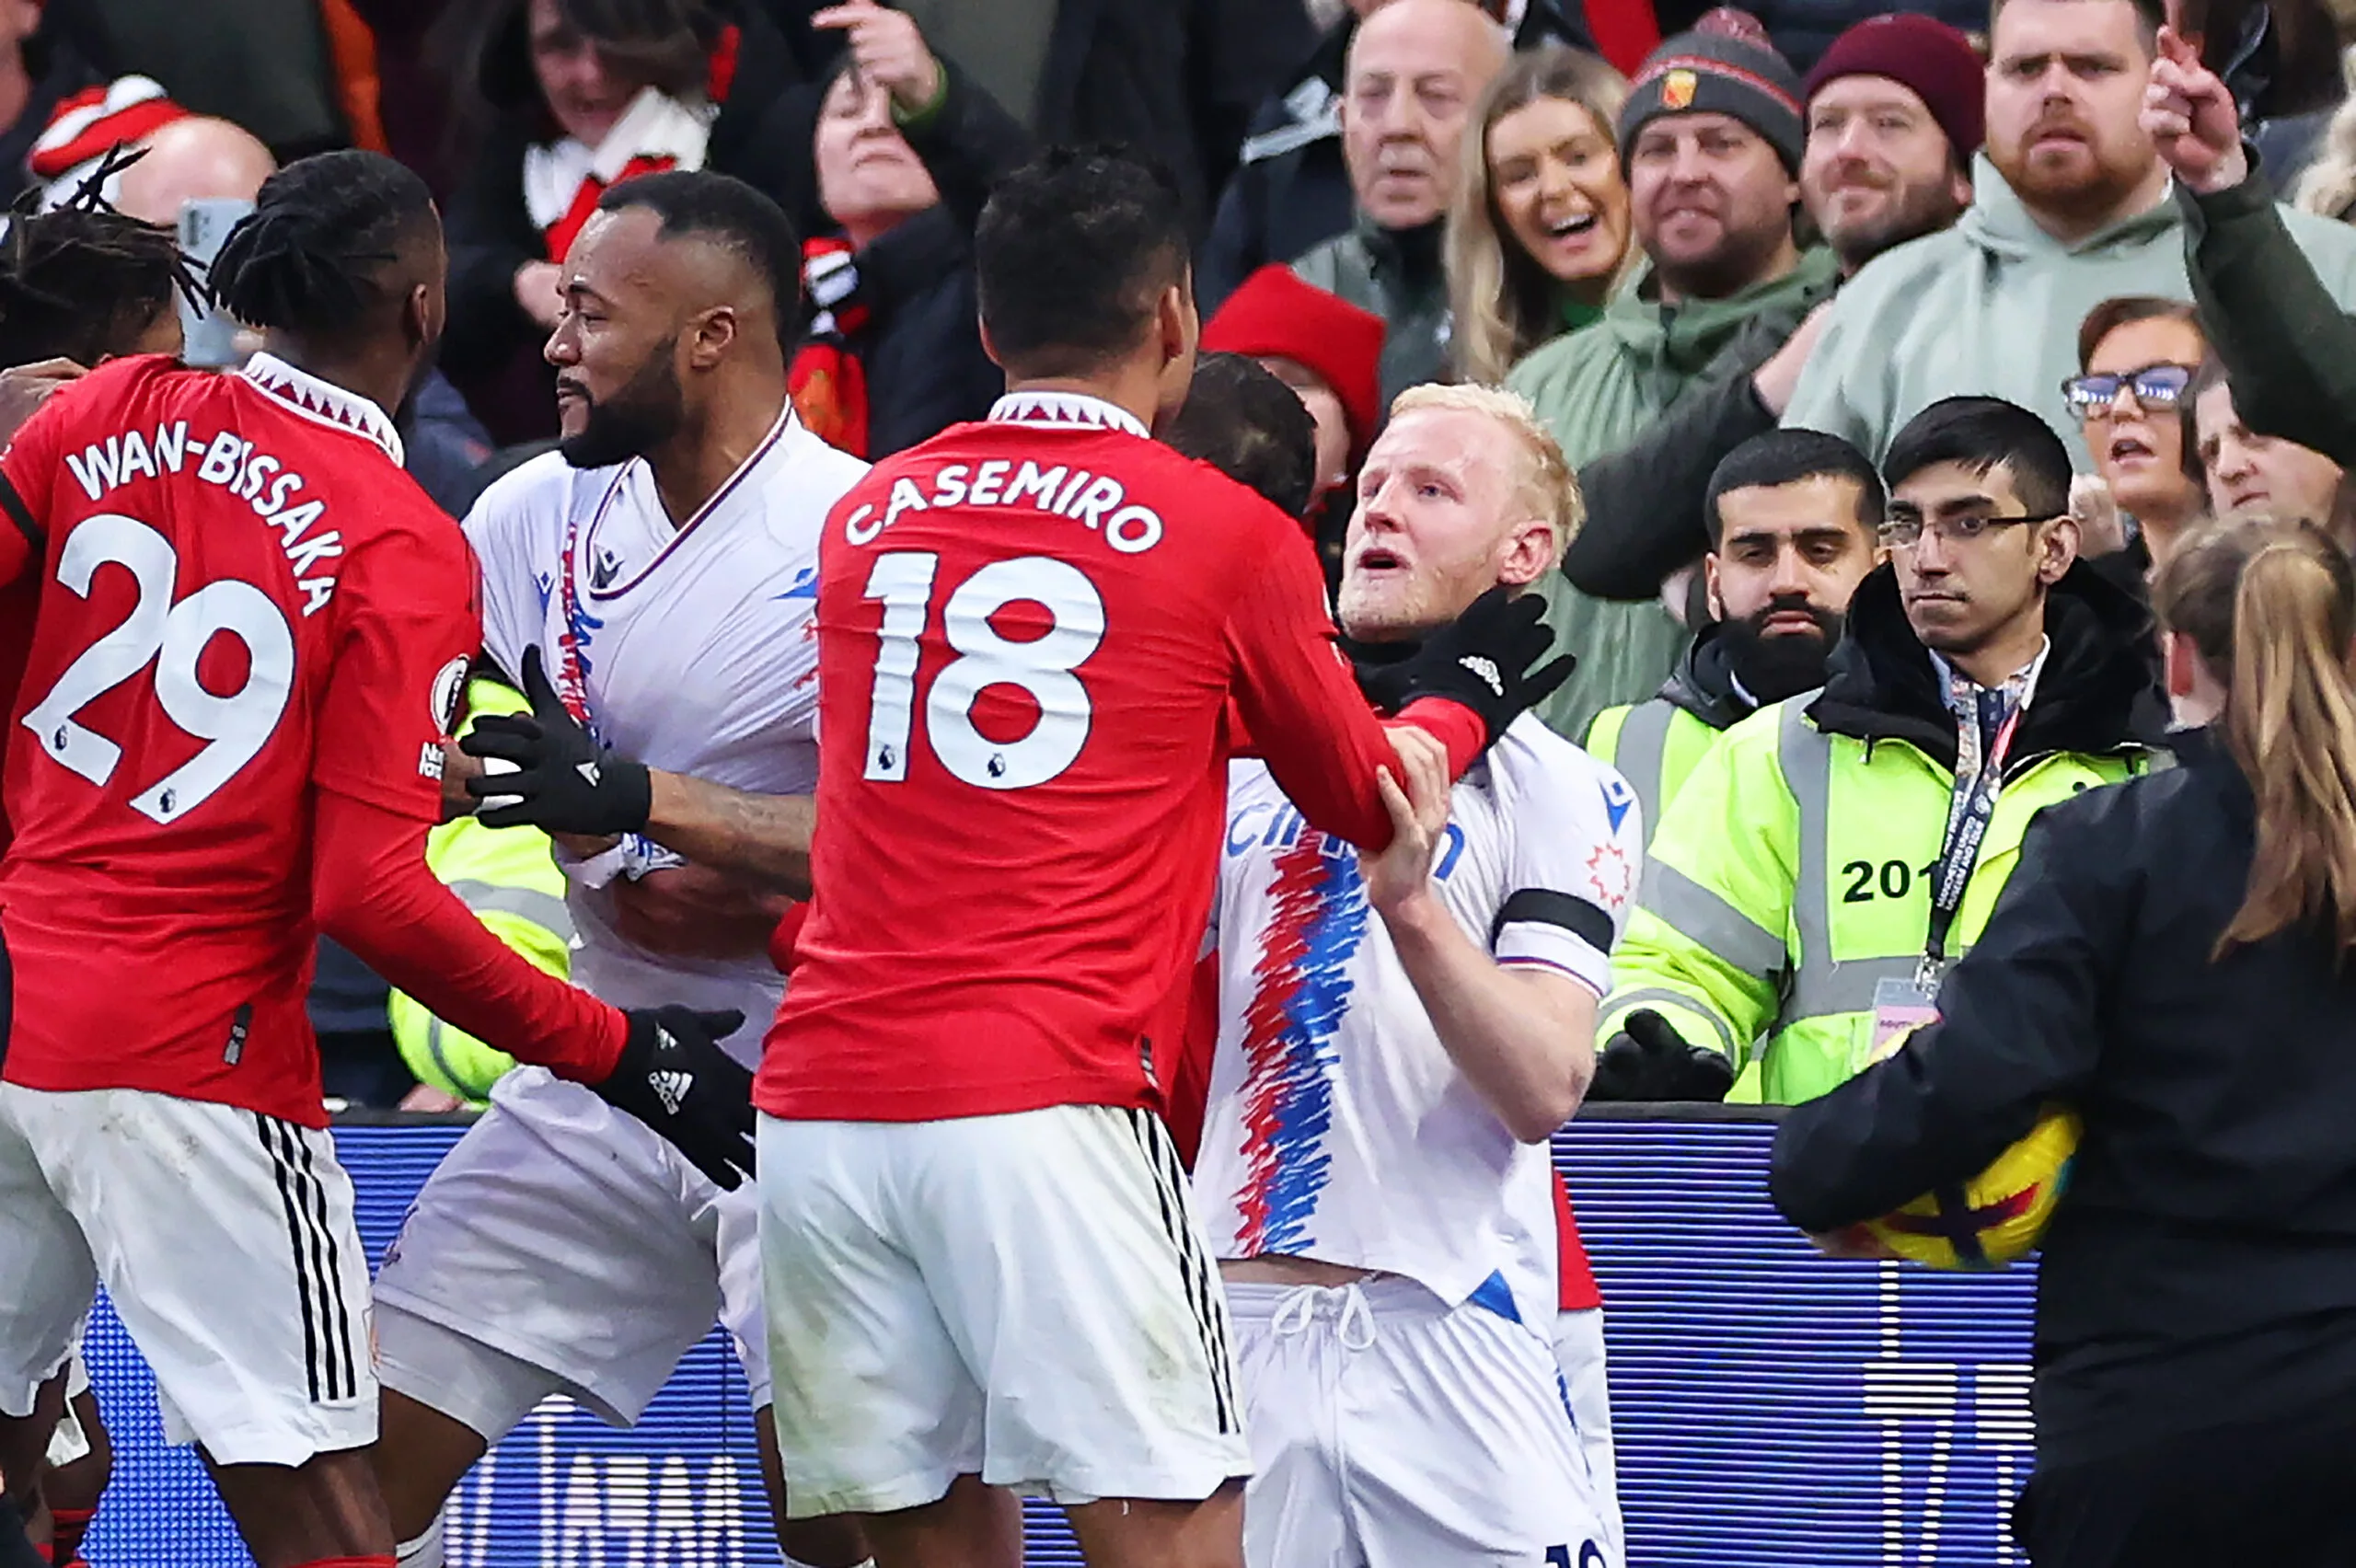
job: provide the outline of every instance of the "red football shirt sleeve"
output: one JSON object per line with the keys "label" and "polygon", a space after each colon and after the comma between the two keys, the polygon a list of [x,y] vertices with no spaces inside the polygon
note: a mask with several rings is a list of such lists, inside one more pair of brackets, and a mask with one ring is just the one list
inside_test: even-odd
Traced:
{"label": "red football shirt sleeve", "polygon": [[505,945],[428,870],[425,859],[426,820],[329,789],[315,790],[314,917],[321,929],[352,951],[396,989],[410,995],[450,1025],[515,1056],[579,1081],[595,1082],[610,1074],[624,1044],[628,1022],[618,1010],[535,966]]}
{"label": "red football shirt sleeve", "polygon": [[323,788],[429,824],[442,814],[440,744],[455,721],[471,656],[482,644],[471,554],[456,525],[437,517],[373,539],[340,580],[337,594],[346,596],[333,665],[318,721],[313,781]]}
{"label": "red football shirt sleeve", "polygon": [[[1395,765],[1395,752],[1357,686],[1322,605],[1322,580],[1312,548],[1297,528],[1269,529],[1266,548],[1251,553],[1251,567],[1238,571],[1227,630],[1235,664],[1232,696],[1243,726],[1283,791],[1313,826],[1374,851],[1388,846],[1392,831],[1377,787],[1378,769]],[[1410,704],[1398,718],[1434,735],[1448,747],[1451,774],[1461,774],[1479,754],[1485,738],[1478,716],[1454,703],[1428,699]]]}

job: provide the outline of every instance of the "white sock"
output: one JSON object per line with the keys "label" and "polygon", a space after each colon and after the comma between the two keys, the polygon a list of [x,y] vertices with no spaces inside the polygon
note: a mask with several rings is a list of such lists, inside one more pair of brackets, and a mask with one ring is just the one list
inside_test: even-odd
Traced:
{"label": "white sock", "polygon": [[395,1557],[398,1568],[445,1568],[443,1520],[438,1515],[433,1524],[416,1539],[397,1544]]}

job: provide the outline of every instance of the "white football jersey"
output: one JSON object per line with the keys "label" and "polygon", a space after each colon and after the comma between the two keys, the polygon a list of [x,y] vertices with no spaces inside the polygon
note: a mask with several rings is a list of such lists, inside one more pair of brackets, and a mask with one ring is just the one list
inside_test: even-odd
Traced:
{"label": "white football jersey", "polygon": [[[1218,1034],[1195,1183],[1206,1228],[1219,1258],[1288,1255],[1401,1274],[1422,1283],[1452,1307],[1474,1297],[1544,1332],[1559,1298],[1554,1210],[1546,1146],[1519,1143],[1449,1057],[1365,893],[1356,849],[1310,828],[1261,763],[1232,765],[1214,922],[1220,985]],[[1450,819],[1433,867],[1443,902],[1463,928],[1503,964],[1552,969],[1602,995],[1611,989],[1610,950],[1623,927],[1638,876],[1644,827],[1634,791],[1619,773],[1524,714],[1453,789]]]}
{"label": "white football jersey", "polygon": [[[868,466],[822,443],[787,408],[762,444],[693,517],[672,528],[643,460],[595,470],[574,469],[553,452],[522,466],[487,489],[464,524],[481,569],[486,651],[510,674],[520,672],[524,649],[537,644],[552,682],[603,744],[652,767],[761,794],[808,794],[815,784],[816,648],[813,625],[819,539],[826,513]],[[578,939],[572,975],[595,996],[624,1008],[668,1003],[743,1010],[747,1023],[726,1043],[750,1066],[782,993],[782,980],[767,959],[706,960],[652,955],[614,932],[610,879],[618,861],[662,863],[664,853],[640,842],[584,865],[562,856]]]}

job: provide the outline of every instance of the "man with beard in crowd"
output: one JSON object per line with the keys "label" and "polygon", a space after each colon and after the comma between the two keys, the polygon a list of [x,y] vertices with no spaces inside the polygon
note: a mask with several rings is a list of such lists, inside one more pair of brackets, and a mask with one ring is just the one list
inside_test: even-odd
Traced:
{"label": "man with beard in crowd", "polygon": [[1976,940],[2015,865],[2027,824],[2047,804],[2148,769],[2165,719],[2149,610],[2142,595],[2078,560],[2079,524],[2069,511],[2070,461],[2057,433],[2028,410],[1993,398],[1960,398],[1934,404],[1901,431],[1883,468],[1890,498],[1879,536],[1890,560],[1859,582],[1822,689],[1763,707],[1709,746],[1663,812],[1599,1030],[1598,1086],[1611,1099],[1744,1099],[1792,1105],[1823,1093],[1864,1066],[1875,1047],[1934,1010],[1939,976]]}
{"label": "man with beard in crowd", "polygon": [[1768,432],[1741,444],[1714,471],[1703,508],[1713,545],[1703,562],[1708,603],[1715,623],[1702,632],[1659,692],[1646,703],[1606,709],[1589,729],[1584,745],[1592,755],[1617,766],[1639,795],[1646,823],[1657,825],[1664,809],[1716,734],[1761,707],[1820,686],[1853,592],[1882,557],[1877,536],[1886,498],[1874,467],[1848,443],[1819,432],[1795,430]]}
{"label": "man with beard in crowd", "polygon": [[[1842,291],[1784,412],[1784,423],[1839,433],[1879,459],[1907,420],[1939,398],[1989,393],[2032,409],[2062,433],[2080,467],[2091,466],[2061,386],[2075,371],[2075,329],[2096,304],[2126,294],[2189,299],[2183,209],[2169,198],[2169,170],[2138,120],[2164,17],[2162,0],[1997,0],[1986,99],[1988,145],[1973,174],[1974,203],[1954,228],[1884,253]],[[2343,310],[2356,303],[2356,235],[2341,225],[2284,209],[2281,220]]]}
{"label": "man with beard in crowd", "polygon": [[[1845,280],[1887,249],[1952,225],[1971,200],[1970,168],[1982,139],[1984,72],[1965,36],[1928,16],[1902,13],[1871,17],[1842,33],[1807,77],[1807,130],[1800,173],[1801,196]],[[1702,502],[1718,465],[1744,441],[1775,429],[1831,306],[1820,303],[1796,330],[1775,314],[1754,316],[1688,393],[1628,447],[1588,462],[1579,472],[1589,519],[1565,556],[1564,573],[1579,590],[1606,599],[1647,600],[1714,547]]]}
{"label": "man with beard in crowd", "polygon": [[[1695,30],[1663,42],[1637,75],[1618,122],[1621,156],[1630,186],[1633,229],[1649,265],[1634,287],[1622,291],[1596,324],[1539,348],[1512,370],[1507,385],[1530,398],[1574,465],[1585,465],[1634,441],[1700,377],[1755,317],[1773,316],[1789,330],[1831,287],[1836,269],[1828,252],[1800,247],[1793,230],[1804,141],[1801,82],[1773,51],[1732,30]],[[1645,699],[1671,671],[1688,639],[1683,626],[1657,605],[1600,603],[1557,581],[1548,586],[1550,623],[1579,668],[1541,713],[1561,733],[1576,736],[1606,706]]]}

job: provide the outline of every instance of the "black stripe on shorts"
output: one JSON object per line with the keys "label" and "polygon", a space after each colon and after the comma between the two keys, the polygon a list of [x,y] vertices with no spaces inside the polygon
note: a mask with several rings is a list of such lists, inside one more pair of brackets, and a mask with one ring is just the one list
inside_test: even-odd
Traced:
{"label": "black stripe on shorts", "polygon": [[1194,1314],[1208,1367],[1219,1430],[1223,1435],[1242,1431],[1222,1287],[1187,1216],[1184,1167],[1163,1122],[1153,1111],[1131,1108],[1126,1113],[1154,1181],[1162,1226],[1178,1254],[1184,1291]]}
{"label": "black stripe on shorts", "polygon": [[315,1246],[324,1251],[324,1267],[318,1274],[321,1289],[331,1309],[328,1320],[331,1328],[329,1398],[350,1400],[358,1397],[359,1388],[351,1320],[341,1288],[343,1281],[340,1247],[330,1220],[326,1183],[318,1173],[312,1141],[302,1129],[291,1126],[287,1130],[300,1156],[300,1174],[307,1193]]}
{"label": "black stripe on shorts", "polygon": [[316,1403],[356,1397],[357,1384],[350,1322],[343,1307],[335,1269],[337,1250],[326,1228],[324,1194],[318,1188],[308,1148],[297,1127],[275,1118],[255,1113],[260,1139],[270,1156],[286,1221],[303,1329],[309,1398]]}

